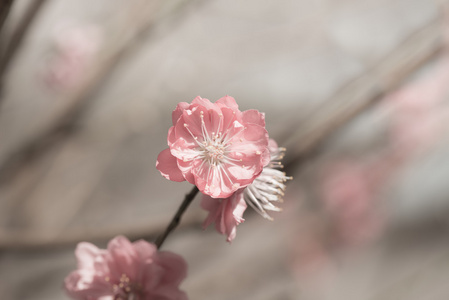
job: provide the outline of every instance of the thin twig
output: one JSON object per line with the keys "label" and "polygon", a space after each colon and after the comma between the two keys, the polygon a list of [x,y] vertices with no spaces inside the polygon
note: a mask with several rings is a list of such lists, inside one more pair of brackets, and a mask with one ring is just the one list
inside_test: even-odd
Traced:
{"label": "thin twig", "polygon": [[1,95],[1,88],[3,84],[4,75],[8,68],[18,51],[27,33],[30,26],[35,19],[40,9],[47,0],[35,0],[31,2],[31,3],[21,21],[14,32],[5,50],[5,52],[0,61],[0,103],[2,98]]}
{"label": "thin twig", "polygon": [[197,187],[195,186],[194,186],[190,193],[185,196],[184,200],[178,209],[178,210],[165,230],[162,234],[158,236],[155,243],[158,249],[160,249],[161,245],[162,245],[166,238],[179,224],[182,216],[199,191]]}

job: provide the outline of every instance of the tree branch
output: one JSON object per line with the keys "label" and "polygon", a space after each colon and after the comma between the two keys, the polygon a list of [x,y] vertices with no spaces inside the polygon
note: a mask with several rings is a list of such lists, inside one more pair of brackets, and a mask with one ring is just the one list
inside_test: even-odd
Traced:
{"label": "tree branch", "polygon": [[181,204],[181,205],[169,224],[165,230],[162,234],[157,237],[155,244],[159,250],[166,238],[179,224],[182,216],[199,191],[197,187],[195,185],[190,192],[190,193],[185,196],[184,200]]}

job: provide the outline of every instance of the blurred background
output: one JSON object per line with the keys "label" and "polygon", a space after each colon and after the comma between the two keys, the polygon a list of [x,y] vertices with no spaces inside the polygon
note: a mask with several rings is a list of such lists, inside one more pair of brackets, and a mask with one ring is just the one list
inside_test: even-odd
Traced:
{"label": "blurred background", "polygon": [[166,181],[155,168],[156,155],[167,146],[166,135],[171,123],[171,112],[179,101],[189,102],[198,95],[214,101],[227,94],[236,98],[241,110],[254,108],[266,113],[267,127],[271,137],[288,150],[284,162],[286,171],[295,178],[288,184],[282,213],[273,213],[273,223],[248,210],[231,247],[213,228],[203,231],[200,226],[206,215],[196,199],[184,217],[178,230],[169,237],[163,248],[184,256],[189,265],[189,275],[182,286],[191,299],[318,300],[449,299],[449,155],[449,0],[257,0],[237,1],[215,0],[95,0],[5,0],[0,6],[1,45],[0,74],[0,293],[2,300],[30,299],[37,300],[68,299],[61,288],[64,277],[77,266],[72,250],[79,241],[89,241],[103,248],[109,239],[121,233],[132,239],[144,237],[151,240],[165,227],[191,185]]}

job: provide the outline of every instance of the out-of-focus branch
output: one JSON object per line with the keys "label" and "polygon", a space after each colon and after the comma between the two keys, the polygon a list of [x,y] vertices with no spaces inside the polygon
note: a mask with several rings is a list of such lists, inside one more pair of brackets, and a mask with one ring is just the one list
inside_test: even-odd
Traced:
{"label": "out-of-focus branch", "polygon": [[0,33],[2,32],[3,26],[7,17],[8,16],[13,3],[13,0],[3,0],[0,4]]}
{"label": "out-of-focus branch", "polygon": [[[0,60],[0,104],[3,98],[1,93],[5,74],[10,64],[13,60],[19,49],[29,29],[39,12],[43,5],[45,4],[46,0],[33,0],[27,10],[22,19],[13,33],[9,43],[6,43],[6,48]],[[3,24],[4,20],[1,20]],[[3,18],[3,14],[1,17]],[[4,17],[6,18],[6,14]]]}
{"label": "out-of-focus branch", "polygon": [[[144,38],[148,38],[155,24],[158,20],[147,16],[142,23],[137,21],[133,30],[112,50],[109,53],[105,54],[106,58],[96,66],[93,69],[80,86],[69,98],[64,100],[67,104],[64,110],[48,122],[44,130],[30,139],[6,156],[8,158],[0,162],[0,186],[4,184],[10,179],[14,177],[14,174],[29,162],[37,157],[47,149],[60,142],[70,134],[75,127],[76,122],[89,106],[115,69],[124,58],[133,54]],[[198,0],[196,1],[183,1],[170,16],[177,22],[182,22],[182,17],[185,13],[188,7],[202,2]]]}
{"label": "out-of-focus branch", "polygon": [[281,140],[280,144],[287,147],[288,151],[285,161],[286,168],[295,168],[302,162],[310,158],[319,148],[328,137],[363,111],[369,108],[387,94],[396,88],[413,72],[439,54],[445,48],[444,33],[441,16],[440,16],[429,24],[405,39],[393,52],[389,54],[379,63],[363,75],[350,82],[342,88],[334,95],[312,113],[309,118],[303,120],[292,128],[297,128],[296,132]]}

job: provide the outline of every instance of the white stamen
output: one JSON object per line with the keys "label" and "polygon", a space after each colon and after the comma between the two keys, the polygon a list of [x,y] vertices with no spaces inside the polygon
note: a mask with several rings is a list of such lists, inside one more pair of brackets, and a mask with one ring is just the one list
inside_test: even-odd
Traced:
{"label": "white stamen", "polygon": [[[262,172],[244,191],[244,200],[251,206],[261,215],[265,218],[272,220],[272,219],[266,212],[266,210],[273,211],[282,211],[279,207],[275,206],[272,202],[283,202],[284,191],[286,186],[285,186],[284,182],[293,178],[286,176],[286,174],[278,169],[283,167],[278,160],[282,159],[285,149],[283,148],[279,148],[271,153],[271,162],[264,168]],[[260,150],[255,153],[261,155]]]}

